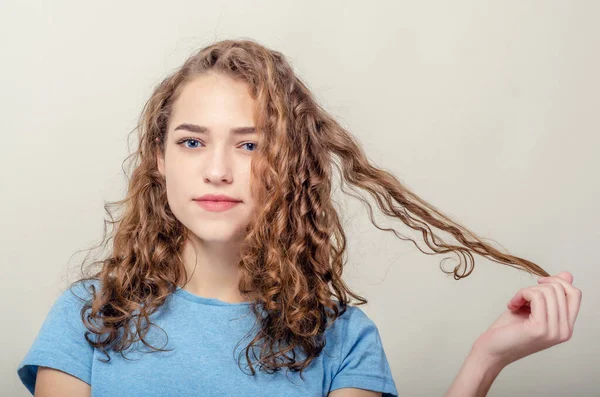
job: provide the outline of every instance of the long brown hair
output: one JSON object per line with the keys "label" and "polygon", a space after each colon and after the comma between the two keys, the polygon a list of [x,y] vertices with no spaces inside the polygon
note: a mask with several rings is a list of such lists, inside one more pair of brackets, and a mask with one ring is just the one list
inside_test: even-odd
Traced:
{"label": "long brown hair", "polygon": [[[224,40],[212,44],[196,52],[156,87],[143,109],[137,127],[139,147],[131,156],[133,169],[125,199],[105,204],[110,220],[106,220],[101,247],[113,241],[108,256],[90,265],[101,265],[93,274],[75,281],[98,280],[102,284],[98,294],[92,285],[92,297],[80,311],[87,329],[86,338],[93,347],[122,353],[134,342],[139,340],[156,351],[166,351],[147,344],[144,337],[150,326],[149,316],[160,308],[166,299],[187,276],[180,252],[188,232],[172,213],[167,201],[165,180],[158,171],[155,154],[163,153],[168,121],[175,101],[185,84],[202,73],[217,72],[246,83],[256,103],[255,125],[262,138],[252,162],[251,190],[259,205],[247,228],[239,264],[242,274],[239,286],[240,292],[262,307],[251,305],[261,329],[247,347],[245,356],[254,376],[249,350],[260,344],[259,369],[271,373],[284,367],[301,373],[324,348],[324,330],[345,311],[348,304],[363,305],[367,300],[351,291],[342,279],[346,238],[331,197],[333,169],[337,170],[341,182],[368,192],[385,215],[399,219],[407,226],[422,233],[423,239],[433,253],[424,252],[414,240],[402,237],[396,230],[379,227],[373,219],[373,209],[365,198],[356,195],[368,208],[371,222],[380,230],[391,231],[400,238],[410,240],[424,254],[456,253],[460,263],[451,271],[441,270],[457,280],[468,276],[474,269],[473,254],[540,276],[549,275],[541,267],[527,260],[498,251],[409,190],[394,175],[372,164],[355,138],[318,104],[308,88],[296,75],[282,53],[267,48],[252,40]],[[430,227],[451,234],[460,244],[445,243]],[[300,348],[306,359],[296,361],[295,354]],[[110,206],[122,210],[115,218]],[[89,338],[90,332],[104,338]]]}

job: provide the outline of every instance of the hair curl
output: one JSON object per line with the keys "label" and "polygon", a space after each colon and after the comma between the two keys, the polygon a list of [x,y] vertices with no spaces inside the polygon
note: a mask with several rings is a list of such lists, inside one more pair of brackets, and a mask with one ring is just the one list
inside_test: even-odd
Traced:
{"label": "hair curl", "polygon": [[[324,330],[344,313],[348,304],[366,304],[367,300],[351,291],[342,279],[346,238],[331,197],[333,166],[339,172],[342,191],[357,198],[368,207],[370,220],[378,229],[392,232],[401,239],[411,241],[422,252],[429,255],[453,252],[459,256],[459,264],[451,271],[441,270],[458,280],[468,276],[474,269],[473,252],[496,262],[542,276],[549,276],[542,268],[527,260],[500,252],[408,189],[392,174],[372,164],[355,138],[318,104],[308,88],[295,74],[283,55],[248,39],[219,41],[197,51],[156,87],[143,109],[136,127],[139,146],[125,161],[133,157],[133,169],[125,199],[106,203],[104,207],[110,218],[104,221],[104,235],[98,248],[113,241],[109,256],[90,265],[102,265],[94,274],[75,281],[98,280],[102,283],[98,294],[92,285],[92,298],[82,308],[81,317],[88,330],[85,337],[90,345],[106,353],[107,348],[121,353],[138,340],[157,351],[166,350],[150,346],[144,339],[150,325],[149,318],[187,277],[180,252],[188,232],[172,213],[167,202],[165,181],[157,169],[156,153],[163,153],[168,121],[175,101],[186,83],[202,73],[217,72],[247,83],[256,102],[255,123],[261,142],[252,161],[251,187],[253,196],[260,205],[247,228],[239,265],[242,272],[239,287],[240,292],[264,308],[263,314],[252,304],[260,329],[246,349],[246,359],[254,376],[249,351],[262,341],[258,365],[261,370],[272,373],[284,367],[301,373],[324,348]],[[385,215],[399,219],[409,227],[422,233],[424,241],[433,253],[424,252],[413,239],[400,236],[396,230],[378,226],[373,219],[373,210],[367,199],[344,191],[344,183],[368,191]],[[433,233],[430,226],[451,234],[461,245],[449,244]],[[301,362],[295,359],[295,349],[299,347],[306,357]],[[113,205],[122,210],[115,220],[111,209]],[[90,333],[104,338],[92,339]]]}

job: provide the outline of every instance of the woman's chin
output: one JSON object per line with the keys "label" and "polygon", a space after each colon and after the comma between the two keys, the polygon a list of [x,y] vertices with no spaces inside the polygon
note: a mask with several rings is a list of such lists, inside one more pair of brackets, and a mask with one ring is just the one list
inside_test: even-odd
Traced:
{"label": "woman's chin", "polygon": [[198,231],[190,230],[195,235],[197,239],[207,244],[232,244],[241,241],[243,237],[242,231],[229,229],[227,230],[222,230],[215,229],[211,230],[206,230]]}

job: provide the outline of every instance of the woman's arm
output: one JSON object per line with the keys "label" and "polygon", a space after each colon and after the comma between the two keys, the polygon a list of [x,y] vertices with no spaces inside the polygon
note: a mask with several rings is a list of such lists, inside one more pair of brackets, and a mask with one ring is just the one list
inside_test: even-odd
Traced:
{"label": "woman's arm", "polygon": [[482,397],[486,396],[493,382],[504,367],[495,364],[491,361],[483,354],[474,349],[472,349],[463,364],[457,376],[444,397]]}
{"label": "woman's arm", "polygon": [[569,341],[572,337],[574,325],[580,308],[582,292],[572,285],[573,277],[570,272],[561,272],[557,275],[538,279],[538,285],[519,290],[507,304],[508,310],[504,313],[478,338],[457,377],[444,397],[484,397],[497,376],[504,367],[515,361],[555,345]]}
{"label": "woman's arm", "polygon": [[69,374],[53,368],[40,366],[37,373],[34,397],[59,397],[63,396],[84,397],[91,397],[91,386],[85,382]]}
{"label": "woman's arm", "polygon": [[337,389],[328,394],[328,397],[381,397],[383,393],[368,390],[353,388],[343,388],[341,389]]}

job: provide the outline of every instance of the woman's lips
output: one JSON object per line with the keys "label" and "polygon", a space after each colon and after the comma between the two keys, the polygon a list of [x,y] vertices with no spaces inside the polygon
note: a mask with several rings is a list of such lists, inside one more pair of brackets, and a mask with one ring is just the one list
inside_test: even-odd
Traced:
{"label": "woman's lips", "polygon": [[203,208],[209,211],[216,212],[224,211],[228,210],[240,203],[241,202],[227,201],[222,201],[200,200],[193,200]]}

